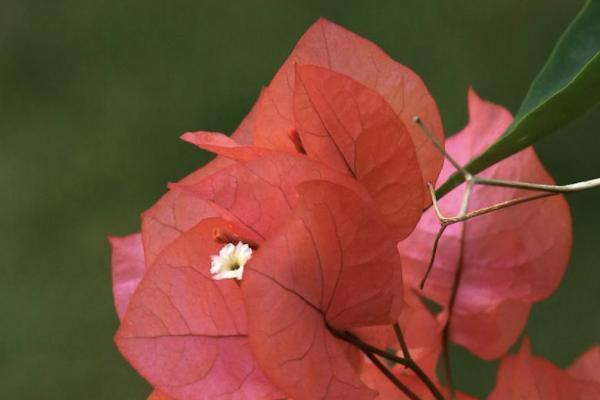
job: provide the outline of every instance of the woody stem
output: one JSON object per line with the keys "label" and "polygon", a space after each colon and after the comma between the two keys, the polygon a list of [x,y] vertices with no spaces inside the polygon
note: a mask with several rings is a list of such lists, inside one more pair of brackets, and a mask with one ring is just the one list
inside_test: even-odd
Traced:
{"label": "woody stem", "polygon": [[533,183],[487,178],[475,177],[475,183],[482,185],[495,186],[530,190],[546,192],[561,193],[569,193],[583,191],[600,187],[600,178],[593,179],[565,185],[553,185]]}
{"label": "woody stem", "polygon": [[393,328],[402,351],[404,357],[410,365],[408,366],[419,378],[427,387],[430,392],[438,399],[440,398],[443,399],[442,395],[438,389],[427,375],[412,358],[405,340],[403,335],[399,323],[394,323]]}
{"label": "woody stem", "polygon": [[[475,217],[505,208],[562,193],[569,193],[587,190],[600,187],[600,178],[588,180],[566,185],[553,185],[523,182],[480,177],[470,173],[444,149],[444,147],[431,131],[417,115],[412,118],[422,132],[451,165],[462,174],[466,183],[466,187],[460,209],[457,215],[450,217],[444,216],[439,207],[435,189],[431,183],[427,184],[432,199],[432,203],[440,223],[440,228],[434,241],[431,258],[419,288],[423,289],[427,279],[433,267],[439,243],[447,226],[455,223],[462,222]],[[468,212],[468,206],[474,185],[494,186],[537,191],[543,193],[535,195],[527,196],[502,202],[470,212]],[[426,207],[424,211],[430,208]]]}
{"label": "woody stem", "polygon": [[443,146],[431,131],[423,122],[419,116],[414,116],[413,120],[419,127],[422,132],[451,165],[459,172],[463,175],[465,181],[472,181],[476,184],[529,190],[545,192],[564,193],[583,191],[600,187],[600,178],[583,181],[565,185],[554,185],[504,180],[489,178],[485,178],[474,175],[469,172],[448,153]]}
{"label": "woody stem", "polygon": [[[455,169],[462,174],[467,184],[460,209],[457,215],[452,217],[446,217],[441,212],[435,190],[431,183],[427,183],[432,199],[432,203],[440,223],[440,228],[435,239],[429,264],[421,284],[422,289],[433,266],[439,242],[447,226],[498,210],[562,193],[568,193],[582,191],[600,187],[600,178],[588,180],[566,185],[553,185],[486,178],[474,175],[469,172],[447,152],[444,147],[431,131],[417,115],[413,119],[423,133],[436,148]],[[474,185],[484,185],[536,191],[541,193],[509,200],[470,212],[468,210],[468,204]],[[455,275],[448,307],[448,320],[444,329],[442,338],[443,354],[446,377],[451,399],[454,398],[454,392],[449,351],[449,339],[453,309],[455,304],[462,275],[462,257],[464,250],[464,241],[461,241],[460,257],[457,270]]]}
{"label": "woody stem", "polygon": [[385,366],[374,354],[367,351],[363,349],[360,349],[369,359],[389,380],[411,400],[421,400],[418,396],[405,385],[387,368]]}
{"label": "woody stem", "polygon": [[[346,331],[340,331],[330,326],[327,326],[333,335],[356,346],[371,359],[366,353],[370,353],[373,357],[376,355],[393,362],[404,366],[412,371],[419,378],[432,394],[436,400],[444,400],[444,398],[439,390],[433,382],[415,362],[409,357],[407,358],[403,351],[403,357],[399,357],[394,354],[385,351],[367,343],[360,339],[350,332]],[[407,354],[409,350],[406,348]],[[391,377],[386,374],[389,379]],[[392,375],[392,372],[387,371]]]}

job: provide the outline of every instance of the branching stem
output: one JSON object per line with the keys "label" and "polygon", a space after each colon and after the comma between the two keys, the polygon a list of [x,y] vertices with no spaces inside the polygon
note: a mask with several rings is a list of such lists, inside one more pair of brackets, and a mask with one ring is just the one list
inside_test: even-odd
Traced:
{"label": "branching stem", "polygon": [[477,184],[491,186],[497,186],[510,188],[525,189],[537,191],[557,193],[570,193],[582,191],[600,187],[600,178],[593,179],[565,185],[554,185],[531,183],[505,180],[501,180],[488,178],[475,177],[475,181]]}
{"label": "branching stem", "polygon": [[440,240],[445,230],[449,224],[442,222],[435,238],[431,255],[430,260],[425,273],[421,281],[419,286],[421,290],[423,290],[426,282],[432,269]]}
{"label": "branching stem", "polygon": [[398,379],[375,355],[363,349],[361,350],[365,355],[389,380],[411,400],[421,400],[418,396]]}
{"label": "branching stem", "polygon": [[403,335],[399,323],[394,323],[393,328],[395,333],[403,354],[403,358],[406,360],[409,365],[407,367],[411,369],[427,387],[430,392],[438,399],[443,399],[442,394],[427,375],[412,358],[409,351],[408,346],[405,340]]}
{"label": "branching stem", "polygon": [[[433,185],[428,182],[427,184],[435,211],[440,223],[440,228],[434,240],[431,257],[425,273],[420,283],[420,288],[423,289],[434,264],[440,240],[447,226],[505,208],[562,193],[569,193],[587,190],[600,187],[600,178],[564,185],[553,185],[484,178],[471,174],[445,150],[443,146],[427,126],[422,121],[419,116],[414,116],[414,121],[420,128],[423,133],[452,166],[463,175],[466,185],[460,208],[457,215],[450,217],[443,215],[439,206]],[[494,186],[538,191],[544,193],[512,199],[469,212],[468,209],[474,185]]]}
{"label": "branching stem", "polygon": [[403,357],[408,360],[412,360],[409,350],[401,330],[399,323],[394,323],[393,326],[394,331],[403,354]]}
{"label": "branching stem", "polygon": [[399,357],[394,354],[389,353],[384,350],[378,348],[363,341],[351,333],[347,331],[341,331],[334,329],[336,328],[329,327],[329,329],[332,333],[335,336],[354,345],[360,349],[375,354],[395,363],[408,367],[408,363],[406,359]]}
{"label": "branching stem", "polygon": [[[436,400],[444,400],[443,396],[439,390],[433,382],[415,362],[413,361],[408,352],[408,348],[402,336],[402,342],[404,342],[404,348],[401,343],[403,357],[399,357],[396,355],[385,351],[369,344],[363,341],[350,332],[346,331],[339,331],[329,325],[329,329],[333,335],[356,346],[373,361],[367,353],[371,354],[373,357],[376,355],[393,362],[404,366],[412,371],[419,378],[432,394]],[[386,371],[392,375],[394,374],[389,371]],[[385,375],[393,381],[396,384],[387,374]],[[401,334],[398,325],[398,332]],[[378,366],[380,370],[382,369]]]}
{"label": "branching stem", "polygon": [[[462,174],[466,183],[466,187],[458,214],[451,217],[444,216],[440,209],[434,188],[431,183],[427,183],[432,200],[432,204],[440,223],[440,228],[435,238],[430,261],[420,285],[422,290],[433,267],[439,243],[447,226],[505,208],[559,194],[576,192],[600,187],[600,178],[564,185],[553,185],[513,181],[479,177],[470,173],[449,154],[431,131],[418,116],[414,116],[414,121],[420,128],[423,133],[452,166]],[[495,186],[536,191],[541,193],[509,200],[469,212],[469,203],[474,185]],[[442,341],[445,374],[450,394],[450,399],[454,398],[454,390],[452,380],[451,365],[449,351],[449,339],[452,314],[462,275],[462,258],[464,241],[461,241],[460,257],[452,288],[448,306],[448,319],[443,332]]]}
{"label": "branching stem", "polygon": [[476,184],[529,190],[546,192],[565,193],[578,192],[600,187],[600,178],[593,179],[565,185],[553,185],[504,180],[479,177],[470,173],[448,153],[446,152],[444,147],[437,139],[430,130],[423,122],[419,116],[414,116],[413,119],[427,138],[433,143],[436,148],[452,165],[456,170],[462,174],[466,182],[472,181]]}

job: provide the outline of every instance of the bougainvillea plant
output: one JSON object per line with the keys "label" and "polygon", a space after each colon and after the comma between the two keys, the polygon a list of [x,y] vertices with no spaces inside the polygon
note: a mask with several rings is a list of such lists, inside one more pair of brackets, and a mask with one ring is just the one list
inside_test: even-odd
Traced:
{"label": "bougainvillea plant", "polygon": [[[427,399],[474,398],[453,388],[448,343],[460,344],[482,360],[502,359],[491,399],[600,399],[600,347],[592,347],[565,371],[533,353],[526,337],[517,355],[506,354],[520,338],[532,305],[557,289],[569,261],[572,241],[570,210],[562,193],[599,186],[597,180],[557,187],[529,145],[549,131],[539,117],[553,112],[557,98],[567,101],[586,93],[571,87],[597,78],[588,71],[598,53],[587,52],[587,60],[571,60],[570,78],[552,86],[565,42],[571,42],[599,12],[598,2],[590,2],[569,28],[514,120],[506,109],[482,99],[471,89],[468,94],[469,122],[465,128],[445,142],[437,106],[419,75],[391,59],[378,46],[323,18],[308,29],[237,130],[230,136],[213,132],[187,132],[182,139],[217,155],[213,161],[174,184],[156,204],[142,214],[141,234],[111,238],[114,299],[121,324],[114,341],[125,358],[155,389],[150,399]],[[552,122],[555,128],[576,117],[579,110]],[[438,363],[446,373],[437,378]]]}

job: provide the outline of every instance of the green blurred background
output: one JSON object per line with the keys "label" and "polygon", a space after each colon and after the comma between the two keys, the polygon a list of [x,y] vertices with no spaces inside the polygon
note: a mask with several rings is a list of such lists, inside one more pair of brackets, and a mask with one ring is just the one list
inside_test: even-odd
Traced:
{"label": "green blurred background", "polygon": [[[470,84],[484,97],[516,110],[529,84],[549,54],[554,43],[584,1],[533,0],[461,1],[455,0],[325,1],[115,1],[65,0],[55,1],[1,0],[0,11],[0,387],[5,399],[144,399],[150,389],[119,355],[111,341],[118,324],[112,305],[107,234],[124,235],[138,230],[139,213],[150,206],[165,190],[166,185],[205,163],[208,155],[177,139],[183,131],[204,129],[231,132],[252,105],[262,85],[266,85],[304,30],[320,16],[325,16],[378,43],[394,58],[418,71],[439,103],[447,133],[456,132],[466,121],[465,91]],[[600,269],[597,262],[600,191],[570,196],[574,217],[575,243],[572,262],[562,285],[552,298],[535,306],[527,329],[535,351],[563,367],[600,337]],[[565,183],[600,176],[599,140],[600,112],[599,108],[537,146],[543,160],[558,182]],[[463,351],[454,348],[458,386],[475,395],[485,395],[494,384],[494,363],[485,366]]]}

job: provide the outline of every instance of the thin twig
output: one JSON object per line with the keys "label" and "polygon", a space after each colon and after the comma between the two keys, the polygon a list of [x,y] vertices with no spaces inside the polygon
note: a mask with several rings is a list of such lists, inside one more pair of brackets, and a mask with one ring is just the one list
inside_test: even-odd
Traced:
{"label": "thin twig", "polygon": [[333,335],[354,345],[362,351],[377,355],[388,360],[404,366],[413,371],[429,390],[436,400],[444,400],[444,397],[432,381],[420,368],[412,359],[409,359],[392,354],[380,349],[365,342],[348,331],[339,331],[329,325],[328,328]]}
{"label": "thin twig", "polygon": [[419,116],[414,116],[413,119],[415,123],[419,126],[421,130],[427,137],[437,149],[455,168],[462,173],[464,177],[471,176],[471,174],[467,171],[455,160],[445,150],[444,146],[442,145],[431,131],[423,122]]}
{"label": "thin twig", "polygon": [[[451,366],[451,362],[449,352],[449,330],[445,327],[442,334],[442,348],[443,368],[446,381],[446,386],[448,390],[448,399],[453,400],[454,398],[454,389],[452,373]],[[448,327],[450,320],[448,320]]]}
{"label": "thin twig", "polygon": [[397,322],[393,324],[393,328],[399,344],[401,348],[403,355],[404,358],[408,360],[412,361],[412,359],[409,352],[408,347],[401,331],[400,325]]}
{"label": "thin twig", "polygon": [[469,219],[483,215],[491,212],[536,200],[543,198],[554,196],[560,194],[556,192],[545,192],[547,193],[536,194],[538,195],[527,196],[509,200],[499,203],[495,204],[491,206],[478,209],[468,213],[461,218],[457,217],[445,218],[445,224],[447,225],[468,220]]}
{"label": "thin twig", "polygon": [[464,216],[468,212],[469,204],[471,197],[475,181],[473,177],[469,175],[466,182],[466,187],[461,203],[461,207],[460,207],[458,215],[460,216]]}
{"label": "thin twig", "polygon": [[435,190],[434,186],[430,183],[428,181],[427,185],[428,189],[429,189],[432,200],[432,205],[433,203],[434,210],[437,216],[440,221],[441,221],[447,218],[443,216],[443,215],[439,206],[438,200],[436,196],[435,195]]}
{"label": "thin twig", "polygon": [[[470,173],[449,154],[429,129],[418,116],[414,116],[414,121],[425,135],[445,158],[455,169],[461,173],[467,184],[458,214],[452,217],[447,217],[443,215],[440,209],[433,185],[427,183],[432,199],[432,203],[440,224],[440,228],[435,238],[430,261],[425,274],[420,284],[422,290],[433,266],[440,240],[447,226],[498,210],[558,194],[576,192],[600,187],[600,178],[564,185],[552,185],[513,181],[479,177]],[[540,191],[545,193],[512,199],[473,211],[469,212],[468,207],[474,184]],[[449,338],[452,315],[462,275],[462,259],[464,251],[464,240],[461,240],[461,246],[457,270],[455,275],[448,307],[448,319],[443,331],[442,341],[444,364],[447,383],[450,393],[450,399],[454,398],[454,392],[449,351]]]}
{"label": "thin twig", "polygon": [[[447,217],[443,215],[440,209],[433,185],[427,183],[432,199],[432,203],[440,224],[440,228],[435,238],[430,261],[425,274],[420,284],[422,290],[434,264],[440,240],[447,226],[455,223],[462,222],[475,217],[505,208],[547,197],[561,193],[568,193],[582,191],[594,188],[600,187],[600,178],[575,183],[567,185],[552,185],[522,182],[479,177],[470,173],[448,153],[443,146],[419,117],[415,116],[414,121],[437,149],[454,168],[462,174],[466,183],[466,187],[458,214],[452,217]],[[468,207],[474,184],[540,191],[545,193],[509,200],[469,212]],[[445,372],[451,400],[454,397],[454,391],[449,350],[449,338],[452,315],[462,275],[462,259],[464,251],[464,240],[461,240],[461,247],[457,270],[455,275],[448,307],[448,319],[443,331],[442,342]],[[410,359],[405,353],[405,357],[410,363]]]}
{"label": "thin twig", "polygon": [[436,399],[444,399],[441,393],[432,381],[427,375],[420,367],[412,358],[409,351],[408,347],[403,335],[400,327],[398,323],[394,323],[393,328],[395,333],[403,354],[403,356],[409,364],[408,368],[412,370],[427,387],[429,391],[433,394]]}
{"label": "thin twig", "polygon": [[459,256],[456,273],[455,274],[448,305],[448,318],[442,334],[442,348],[444,363],[444,368],[450,399],[454,399],[455,390],[453,382],[449,346],[449,340],[451,325],[451,319],[458,294],[458,290],[463,273],[463,262],[465,242],[464,238],[466,232],[467,226],[465,225],[463,233],[460,243]]}
{"label": "thin twig", "polygon": [[539,194],[512,199],[466,213],[462,215],[457,215],[452,217],[448,217],[442,214],[441,210],[440,210],[438,201],[435,195],[435,190],[431,184],[428,184],[428,186],[432,200],[433,206],[439,221],[440,221],[441,225],[449,225],[460,222],[482,215],[505,208],[535,200],[560,194],[559,192],[546,192]]}
{"label": "thin twig", "polygon": [[349,332],[345,332],[337,330],[331,327],[328,328],[332,333],[335,336],[354,345],[360,349],[377,355],[382,357],[388,360],[404,366],[409,367],[408,362],[406,359],[399,357],[394,354],[389,353],[365,342],[355,336]]}
{"label": "thin twig", "polygon": [[462,216],[458,215],[454,217],[445,217],[439,209],[435,196],[435,192],[433,190],[432,195],[434,208],[440,222],[440,227],[435,237],[429,262],[424,275],[419,285],[420,289],[423,290],[426,282],[433,268],[435,261],[440,241],[446,228],[450,225],[483,215],[494,211],[524,203],[559,194],[555,192],[547,192],[535,195],[518,198],[509,200],[486,207],[467,213]]}
{"label": "thin twig", "polygon": [[537,191],[561,193],[569,193],[583,191],[600,187],[600,178],[593,179],[565,185],[554,185],[531,183],[506,180],[502,180],[489,178],[474,177],[477,184],[492,186],[496,186],[512,188],[533,190]]}
{"label": "thin twig", "polygon": [[438,232],[434,241],[433,248],[431,254],[430,260],[425,273],[419,285],[420,289],[423,290],[426,282],[434,264],[437,251],[440,240],[445,230],[449,224],[441,223]]}
{"label": "thin twig", "polygon": [[[484,178],[471,174],[449,154],[431,131],[418,116],[414,116],[413,120],[420,128],[423,133],[444,157],[449,162],[462,174],[466,183],[466,187],[458,214],[452,217],[444,216],[441,212],[435,190],[431,183],[427,183],[432,200],[432,204],[440,223],[440,228],[435,238],[431,257],[425,274],[420,283],[420,288],[423,289],[426,281],[433,267],[440,240],[447,226],[498,210],[549,196],[554,194],[576,192],[600,187],[600,178],[580,182],[566,185],[553,185]],[[545,192],[543,194],[513,199],[499,203],[470,212],[467,211],[473,188],[475,184],[539,191]]]}
{"label": "thin twig", "polygon": [[582,191],[600,187],[600,178],[588,180],[566,185],[553,185],[513,181],[488,178],[481,178],[470,173],[447,152],[444,147],[427,126],[423,122],[419,116],[413,116],[413,120],[420,128],[422,132],[445,158],[452,164],[455,169],[463,175],[465,181],[474,180],[476,184],[522,189],[526,189],[539,191],[565,193]]}
{"label": "thin twig", "polygon": [[420,128],[422,132],[432,143],[436,148],[453,166],[457,171],[461,173],[467,182],[472,181],[476,184],[505,187],[512,188],[548,192],[566,193],[583,191],[600,187],[600,178],[577,182],[572,184],[562,185],[554,185],[534,183],[488,178],[481,177],[474,175],[469,172],[449,154],[431,131],[423,122],[419,116],[414,116],[413,120]]}
{"label": "thin twig", "polygon": [[400,390],[411,400],[422,400],[414,392],[405,385],[387,368],[381,362],[374,354],[364,350],[365,349],[361,349],[361,350],[381,372]]}

